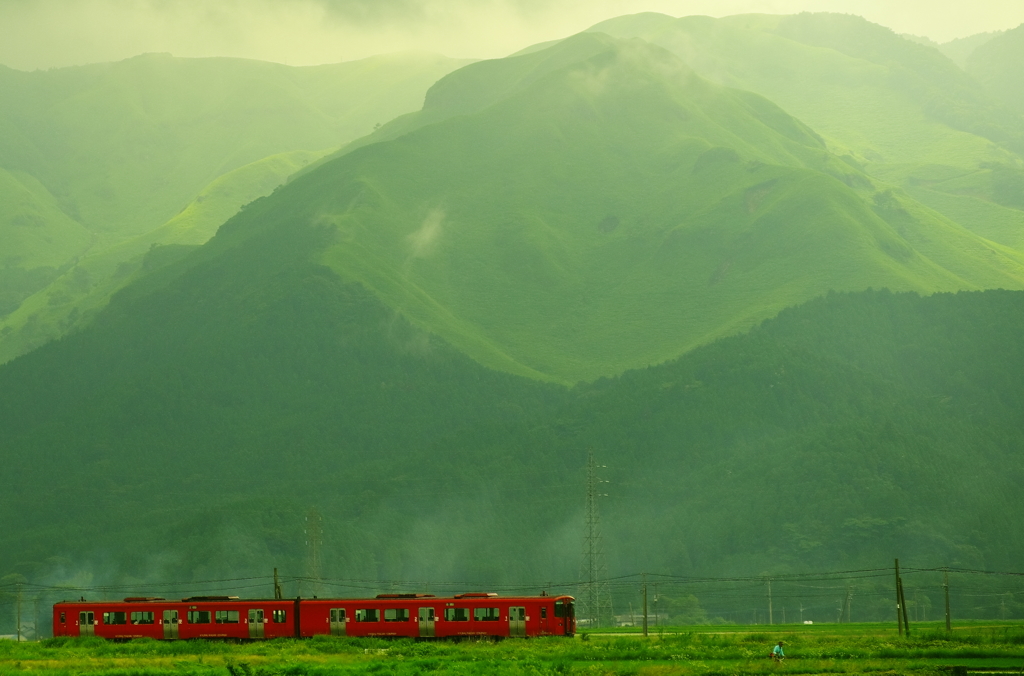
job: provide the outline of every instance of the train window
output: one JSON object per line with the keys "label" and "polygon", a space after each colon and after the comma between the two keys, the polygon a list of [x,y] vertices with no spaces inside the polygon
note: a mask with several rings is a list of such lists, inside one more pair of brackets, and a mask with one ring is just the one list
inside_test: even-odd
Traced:
{"label": "train window", "polygon": [[409,620],[409,609],[396,609],[390,608],[384,610],[384,622],[405,621]]}
{"label": "train window", "polygon": [[127,614],[124,612],[103,612],[103,624],[107,625],[126,624],[127,622]]}
{"label": "train window", "polygon": [[469,619],[468,609],[464,608],[456,608],[450,607],[445,609],[445,620],[450,621],[468,621]]}
{"label": "train window", "polygon": [[207,624],[211,623],[211,615],[210,611],[188,611],[187,620],[189,624]]}
{"label": "train window", "polygon": [[330,610],[330,622],[336,623],[341,622],[345,622],[346,616],[346,612],[344,608],[336,608]]}
{"label": "train window", "polygon": [[60,623],[66,623],[66,617],[65,612],[61,612],[60,615]]}
{"label": "train window", "polygon": [[554,610],[554,616],[559,618],[566,617],[565,606],[564,601],[555,601]]}
{"label": "train window", "polygon": [[274,610],[272,615],[274,623],[282,623],[286,622],[286,610]]}
{"label": "train window", "polygon": [[546,619],[547,615],[547,607],[545,606],[541,606],[540,609],[540,615],[541,619]]}
{"label": "train window", "polygon": [[154,613],[147,611],[135,611],[137,612],[132,612],[130,617],[132,625],[154,624]]}
{"label": "train window", "polygon": [[232,623],[239,623],[239,611],[235,610],[219,610],[215,612],[215,621],[217,624]]}
{"label": "train window", "polygon": [[500,620],[500,608],[473,608],[473,619],[476,621],[496,621]]}
{"label": "train window", "polygon": [[380,621],[378,609],[356,609],[356,622],[376,622]]}

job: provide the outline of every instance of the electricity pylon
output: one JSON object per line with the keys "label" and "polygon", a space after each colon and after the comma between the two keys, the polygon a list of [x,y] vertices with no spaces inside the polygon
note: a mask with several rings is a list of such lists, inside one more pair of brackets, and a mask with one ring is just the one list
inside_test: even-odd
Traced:
{"label": "electricity pylon", "polygon": [[604,626],[612,621],[612,604],[607,579],[607,569],[605,565],[598,504],[598,498],[608,496],[600,492],[600,484],[609,482],[598,478],[597,471],[606,467],[596,465],[592,449],[588,455],[588,461],[586,479],[586,498],[585,523],[580,578],[580,590],[577,601],[579,606],[577,616],[593,627]]}

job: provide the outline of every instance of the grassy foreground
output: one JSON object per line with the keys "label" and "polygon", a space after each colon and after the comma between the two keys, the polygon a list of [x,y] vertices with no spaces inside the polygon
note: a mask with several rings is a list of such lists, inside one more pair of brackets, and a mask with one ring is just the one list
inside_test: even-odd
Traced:
{"label": "grassy foreground", "polygon": [[[649,676],[696,674],[952,674],[954,665],[991,673],[1017,673],[1024,664],[1024,625],[1017,623],[968,625],[947,636],[935,626],[919,626],[911,639],[898,638],[892,625],[777,626],[771,633],[755,633],[740,627],[682,628],[648,636],[593,633],[572,639],[545,639],[458,643],[319,638],[304,641],[280,640],[242,645],[210,642],[160,642],[145,640],[111,644],[100,639],[52,639],[38,643],[0,642],[0,675],[27,672],[35,674],[221,674],[235,676],[267,676],[283,674],[548,674],[631,674]],[[784,639],[789,657],[781,666],[766,658],[772,643]]]}

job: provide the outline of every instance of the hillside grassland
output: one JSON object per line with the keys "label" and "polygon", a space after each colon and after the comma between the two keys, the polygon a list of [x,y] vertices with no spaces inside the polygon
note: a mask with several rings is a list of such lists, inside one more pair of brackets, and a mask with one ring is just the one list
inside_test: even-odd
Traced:
{"label": "hillside grassland", "polygon": [[[128,284],[143,267],[146,254],[158,247],[169,247],[163,253],[181,254],[185,248],[202,245],[211,238],[222,223],[233,215],[245,204],[270,193],[291,175],[321,156],[323,152],[293,151],[267,157],[229,172],[209,184],[181,211],[161,226],[74,260],[73,264],[65,264],[52,281],[16,304],[12,302],[8,308],[9,314],[0,313],[0,363],[13,359],[88,322],[94,314],[105,306],[114,292]],[[5,268],[0,273],[12,274],[10,268]]]}
{"label": "hillside grassland", "polygon": [[[503,60],[511,63],[479,62],[451,74],[432,87],[420,116],[429,123],[396,138],[357,148],[303,176],[280,195],[270,218],[308,220],[336,230],[335,241],[320,259],[345,278],[363,284],[417,325],[437,334],[486,366],[569,384],[665,361],[721,336],[732,334],[820,293],[880,287],[919,291],[1021,287],[1024,253],[993,243],[831,154],[813,131],[764,98],[707,82],[666,51],[593,33],[575,36],[547,49]],[[509,78],[504,86],[477,93],[480,71]]]}
{"label": "hillside grassland", "polygon": [[[0,364],[75,328],[129,277],[125,271],[137,266],[140,251],[151,244],[202,243],[243,204],[269,192],[292,172],[317,157],[371,131],[377,125],[420,106],[424,91],[440,76],[468,62],[425,53],[381,55],[357,61],[300,68],[240,59],[178,59],[166,54],[147,54],[115,63],[22,72],[0,66],[0,268]],[[197,209],[205,198],[214,202]]]}
{"label": "hillside grassland", "polygon": [[[972,174],[990,164],[1019,168],[1023,122],[1001,99],[1019,92],[1018,59],[1008,58],[1024,34],[1020,29],[1002,35],[980,48],[969,77],[934,48],[907,41],[889,30],[853,16],[805,13],[797,16],[742,15],[717,19],[706,17],[673,18],[655,14],[627,16],[609,20],[589,29],[621,37],[639,37],[667,48],[712,81],[762,94],[820,133],[834,153],[854,160],[868,175],[907,188],[917,184],[915,174],[929,167],[943,166],[946,170]],[[984,206],[933,199],[926,203],[947,217],[969,228],[986,218]],[[986,199],[991,201],[991,190],[983,190]]]}
{"label": "hillside grassland", "polygon": [[[116,644],[97,639],[51,639],[38,643],[0,642],[0,674],[29,673],[43,676],[72,673],[104,675],[181,673],[201,675],[352,674],[510,674],[642,674],[652,676],[743,673],[748,674],[948,674],[952,666],[991,670],[1016,670],[1024,659],[1024,630],[1019,623],[960,626],[949,636],[935,624],[916,626],[915,637],[898,638],[893,625],[774,626],[770,628],[720,627],[711,632],[699,627],[662,628],[648,637],[594,634],[575,637],[457,643],[320,637],[304,641],[276,640],[265,643],[237,644],[193,642],[164,643],[146,639]],[[787,660],[779,666],[766,657],[777,640],[785,640]]]}

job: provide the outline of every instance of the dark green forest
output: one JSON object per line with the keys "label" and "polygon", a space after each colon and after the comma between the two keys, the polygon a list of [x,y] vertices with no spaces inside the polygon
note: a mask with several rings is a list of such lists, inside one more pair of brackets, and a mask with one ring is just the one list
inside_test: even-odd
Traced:
{"label": "dark green forest", "polygon": [[828,295],[766,321],[748,334],[721,340],[669,363],[567,388],[487,370],[399,317],[362,289],[309,260],[330,230],[260,220],[267,198],[250,205],[203,248],[151,252],[148,276],[121,292],[93,326],[7,364],[0,371],[0,446],[4,468],[0,507],[6,527],[0,570],[47,583],[204,580],[264,573],[274,565],[301,575],[304,565],[303,516],[314,506],[325,518],[325,575],[335,579],[460,580],[481,584],[576,579],[580,559],[585,454],[593,450],[609,483],[602,507],[609,575],[646,571],[686,575],[759,574],[885,566],[894,556],[926,566],[1012,569],[1024,552],[1020,531],[1021,442],[1024,292],[998,291],[920,296],[879,291]]}

